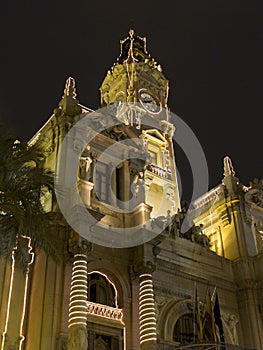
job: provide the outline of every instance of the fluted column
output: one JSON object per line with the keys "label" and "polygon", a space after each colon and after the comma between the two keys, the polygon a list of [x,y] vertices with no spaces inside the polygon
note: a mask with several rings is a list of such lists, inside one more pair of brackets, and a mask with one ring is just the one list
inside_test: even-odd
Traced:
{"label": "fluted column", "polygon": [[77,253],[74,254],[74,257],[72,271],[72,276],[69,307],[68,336],[68,350],[87,350],[88,343],[87,334],[87,302],[88,284],[87,261],[87,253],[90,249],[83,249],[79,248]]}

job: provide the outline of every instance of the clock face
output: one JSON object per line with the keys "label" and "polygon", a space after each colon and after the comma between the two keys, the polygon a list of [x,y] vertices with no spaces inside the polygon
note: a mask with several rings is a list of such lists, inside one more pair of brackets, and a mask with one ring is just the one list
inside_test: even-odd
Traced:
{"label": "clock face", "polygon": [[140,94],[139,99],[142,104],[146,110],[152,113],[158,113],[160,110],[160,106],[156,99],[150,94],[144,91],[143,90]]}

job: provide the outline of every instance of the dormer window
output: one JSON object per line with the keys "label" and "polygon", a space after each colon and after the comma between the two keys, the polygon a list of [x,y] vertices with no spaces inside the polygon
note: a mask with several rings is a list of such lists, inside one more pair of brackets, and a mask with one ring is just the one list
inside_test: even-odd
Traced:
{"label": "dormer window", "polygon": [[149,129],[151,130],[144,130],[142,134],[142,138],[144,139],[146,146],[146,148],[150,157],[150,164],[156,165],[157,166],[164,169],[165,165],[164,156],[164,152],[167,146],[167,142],[164,136],[158,130],[154,129]]}

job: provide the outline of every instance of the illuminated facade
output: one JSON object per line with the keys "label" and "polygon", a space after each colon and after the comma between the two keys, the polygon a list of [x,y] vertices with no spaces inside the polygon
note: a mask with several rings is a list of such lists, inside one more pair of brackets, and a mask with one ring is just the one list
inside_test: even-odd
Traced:
{"label": "illuminated facade", "polygon": [[[129,36],[121,42],[121,52],[117,61],[107,74],[101,86],[101,106],[110,113],[116,113],[118,124],[108,127],[105,115],[98,114],[92,121],[100,131],[87,145],[81,141],[88,135],[87,130],[79,127],[77,122],[94,115],[92,110],[81,105],[77,99],[74,78],[68,78],[62,99],[51,117],[29,143],[38,142],[43,146],[45,158],[44,166],[63,175],[65,182],[73,167],[70,162],[56,161],[64,138],[74,126],[74,137],[69,139],[66,151],[74,150],[79,156],[76,190],[82,202],[71,208],[69,215],[75,231],[61,218],[56,233],[64,236],[65,252],[62,263],[57,264],[42,251],[32,252],[31,242],[24,236],[18,244],[28,244],[28,269],[25,273],[18,267],[13,255],[11,264],[7,261],[2,261],[0,267],[0,295],[1,301],[0,316],[1,350],[13,349],[34,350],[122,350],[169,350],[178,348],[191,349],[197,341],[194,312],[195,304],[194,286],[197,286],[200,308],[204,309],[207,290],[216,287],[220,303],[225,339],[229,349],[245,348],[258,350],[263,348],[263,181],[255,181],[246,187],[239,183],[230,159],[226,157],[223,164],[224,172],[222,183],[195,201],[191,210],[193,225],[187,232],[181,233],[180,226],[185,214],[180,205],[172,136],[175,130],[168,117],[168,82],[159,66],[146,50],[146,40],[137,36],[131,30]],[[129,229],[139,226],[141,234],[148,237],[157,227],[160,233],[149,240],[132,245],[125,245],[125,240],[116,243],[109,240],[115,229]],[[77,230],[84,227],[90,237],[103,237],[104,244],[98,244],[79,235]],[[47,211],[58,211],[58,205],[48,197],[42,200]],[[99,225],[88,225],[83,218],[86,209]],[[149,116],[151,128],[146,126],[143,111]],[[113,153],[104,154],[108,148],[114,149]]]}

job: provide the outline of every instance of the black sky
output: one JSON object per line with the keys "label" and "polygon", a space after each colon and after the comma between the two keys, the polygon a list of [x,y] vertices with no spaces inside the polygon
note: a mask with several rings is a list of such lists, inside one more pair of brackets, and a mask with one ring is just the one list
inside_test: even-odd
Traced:
{"label": "black sky", "polygon": [[44,1],[14,1],[1,4],[0,19],[0,116],[3,123],[14,129],[18,138],[26,140],[30,139],[49,117],[57,106],[63,92],[65,81],[69,75],[75,77],[79,102],[95,110],[99,105],[99,87],[107,71],[115,61],[119,53],[119,40],[127,36],[130,27],[133,26],[138,35],[147,37],[147,48],[150,53],[163,68],[163,72],[170,81],[169,105],[172,111],[182,118],[192,129],[198,138],[204,150],[208,164],[210,176],[210,187],[214,186],[222,180],[222,158],[228,154],[232,159],[236,172],[242,183],[246,184],[255,177],[263,177],[262,145],[263,45],[263,1],[220,0],[126,1]]}

